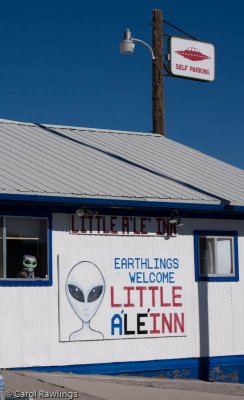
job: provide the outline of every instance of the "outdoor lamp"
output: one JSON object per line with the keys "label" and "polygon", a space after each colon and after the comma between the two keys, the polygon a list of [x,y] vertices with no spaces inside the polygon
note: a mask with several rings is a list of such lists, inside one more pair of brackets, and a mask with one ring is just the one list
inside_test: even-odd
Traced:
{"label": "outdoor lamp", "polygon": [[83,208],[77,209],[76,212],[75,212],[78,217],[83,217],[92,216],[95,214],[90,210],[89,210],[84,207]]}
{"label": "outdoor lamp", "polygon": [[184,224],[179,214],[179,211],[177,210],[175,210],[172,214],[169,221],[170,224],[176,224],[178,226],[183,226]]}
{"label": "outdoor lamp", "polygon": [[120,52],[123,54],[133,54],[135,45],[136,42],[141,44],[148,48],[151,53],[152,59],[154,60],[155,58],[153,50],[147,43],[142,40],[134,38],[132,36],[130,29],[125,29],[124,34],[123,40],[120,43]]}
{"label": "outdoor lamp", "polygon": [[120,43],[120,50],[121,54],[132,54],[134,51],[135,44],[133,40],[132,41],[131,33],[129,29],[126,29],[124,32],[124,36],[122,41]]}

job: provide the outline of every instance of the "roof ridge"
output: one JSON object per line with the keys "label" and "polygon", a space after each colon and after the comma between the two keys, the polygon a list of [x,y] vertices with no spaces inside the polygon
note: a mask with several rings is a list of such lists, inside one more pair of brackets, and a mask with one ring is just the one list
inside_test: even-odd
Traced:
{"label": "roof ridge", "polygon": [[75,126],[52,124],[39,123],[18,121],[13,120],[1,119],[0,120],[0,124],[8,124],[19,125],[36,127],[36,126],[40,127],[42,125],[46,127],[54,128],[59,129],[65,129],[91,132],[112,133],[119,134],[136,135],[143,136],[158,137],[162,137],[162,136],[158,134],[154,134],[150,132],[128,131],[112,129],[108,129],[85,127]]}
{"label": "roof ridge", "polygon": [[34,124],[30,122],[24,122],[12,120],[4,119],[0,119],[0,123],[12,124],[17,125],[26,125],[33,126]]}

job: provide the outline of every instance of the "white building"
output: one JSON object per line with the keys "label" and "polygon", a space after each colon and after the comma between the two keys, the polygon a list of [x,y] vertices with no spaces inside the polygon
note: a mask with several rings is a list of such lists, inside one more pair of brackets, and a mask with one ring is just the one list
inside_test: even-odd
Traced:
{"label": "white building", "polygon": [[[241,309],[244,302],[244,172],[239,169],[161,136],[150,134],[43,125],[0,120],[1,159],[0,194],[1,203],[0,232],[0,319],[2,328],[0,332],[0,368],[27,368],[43,370],[114,374],[121,373],[145,374],[165,376],[200,377],[227,381],[244,382],[244,314]],[[36,259],[35,276],[20,274],[25,254],[29,263]]]}

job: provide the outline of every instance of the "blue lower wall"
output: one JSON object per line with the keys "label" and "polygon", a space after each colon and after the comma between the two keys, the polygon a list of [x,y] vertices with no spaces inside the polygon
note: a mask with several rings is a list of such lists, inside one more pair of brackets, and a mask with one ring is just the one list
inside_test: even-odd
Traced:
{"label": "blue lower wall", "polygon": [[178,378],[199,379],[214,381],[227,382],[244,383],[244,355],[240,355],[238,356],[208,357],[202,358],[189,358],[183,359],[161,360],[144,361],[136,362],[121,362],[113,363],[91,364],[73,365],[61,366],[49,366],[22,368],[17,368],[23,370],[27,370],[43,372],[64,372],[80,374],[93,374],[116,375],[127,375],[151,377],[160,377],[176,379]]}

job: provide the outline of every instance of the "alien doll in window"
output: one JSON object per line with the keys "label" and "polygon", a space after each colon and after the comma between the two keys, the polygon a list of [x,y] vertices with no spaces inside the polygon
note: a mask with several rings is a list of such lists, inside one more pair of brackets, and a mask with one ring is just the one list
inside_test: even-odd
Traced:
{"label": "alien doll in window", "polygon": [[18,276],[18,278],[33,279],[35,278],[35,269],[37,266],[37,260],[35,256],[31,255],[24,255],[22,261],[22,268]]}
{"label": "alien doll in window", "polygon": [[90,323],[97,311],[102,301],[105,290],[105,282],[102,273],[96,265],[88,261],[82,261],[74,266],[69,273],[66,282],[66,294],[69,302],[72,308],[78,317],[82,322],[82,328],[70,334],[69,339],[70,341],[89,340],[97,340],[105,338],[102,333],[91,328]]}

